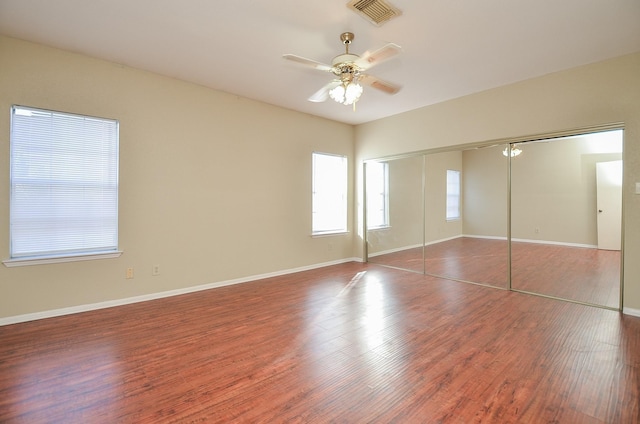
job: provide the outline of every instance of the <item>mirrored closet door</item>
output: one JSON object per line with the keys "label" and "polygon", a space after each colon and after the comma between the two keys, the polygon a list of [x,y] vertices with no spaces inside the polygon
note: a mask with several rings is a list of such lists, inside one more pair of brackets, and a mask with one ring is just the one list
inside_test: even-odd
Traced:
{"label": "mirrored closet door", "polygon": [[620,300],[622,189],[622,130],[514,144],[522,153],[511,159],[511,268],[513,289],[569,300],[619,309]]}
{"label": "mirrored closet door", "polygon": [[423,248],[424,218],[423,197],[423,155],[384,161],[365,163],[366,183],[367,224],[366,233],[368,262],[424,273]]}
{"label": "mirrored closet door", "polygon": [[623,130],[616,130],[576,136],[461,149],[453,151],[426,153],[395,159],[366,162],[366,259],[370,262],[450,279],[525,292],[616,309],[620,308],[621,267],[622,165]]}
{"label": "mirrored closet door", "polygon": [[469,282],[506,288],[508,281],[508,246],[506,236],[506,214],[507,160],[501,153],[503,146],[488,147],[429,154],[425,155],[425,272],[430,275]]}
{"label": "mirrored closet door", "polygon": [[504,146],[489,147],[416,155],[399,159],[369,162],[365,164],[367,209],[367,226],[366,239],[369,262],[456,280],[508,288],[507,194],[508,159],[503,155]]}

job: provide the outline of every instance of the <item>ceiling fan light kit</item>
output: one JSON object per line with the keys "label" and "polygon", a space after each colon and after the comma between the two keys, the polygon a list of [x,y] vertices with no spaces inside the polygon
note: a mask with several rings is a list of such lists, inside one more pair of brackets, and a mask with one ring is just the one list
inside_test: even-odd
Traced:
{"label": "ceiling fan light kit", "polygon": [[511,144],[509,148],[509,146],[505,147],[505,148],[502,153],[506,157],[515,157],[519,156],[522,152],[522,150],[515,144]]}
{"label": "ceiling fan light kit", "polygon": [[391,43],[371,53],[367,52],[361,57],[349,52],[349,47],[355,36],[350,32],[345,32],[340,35],[340,39],[345,47],[345,53],[334,57],[330,66],[322,63],[291,54],[285,54],[283,58],[321,71],[330,72],[336,77],[307,100],[314,102],[322,102],[330,98],[343,105],[353,105],[355,111],[355,105],[364,91],[362,84],[372,87],[388,94],[395,94],[400,90],[400,86],[380,79],[364,72],[372,67],[389,59],[400,53],[401,49],[398,45]]}
{"label": "ceiling fan light kit", "polygon": [[332,71],[339,79],[334,81],[340,83],[329,90],[329,97],[339,103],[346,105],[354,105],[355,111],[355,104],[359,99],[363,91],[362,87],[358,82],[358,78],[361,70],[353,63],[360,57],[356,55],[349,53],[349,45],[355,37],[353,33],[347,32],[341,34],[340,38],[345,46],[346,53],[336,56],[332,61]]}
{"label": "ceiling fan light kit", "polygon": [[352,83],[341,84],[335,87],[329,91],[329,96],[335,101],[342,104],[347,105],[355,104],[363,92],[363,88],[360,84],[351,82]]}

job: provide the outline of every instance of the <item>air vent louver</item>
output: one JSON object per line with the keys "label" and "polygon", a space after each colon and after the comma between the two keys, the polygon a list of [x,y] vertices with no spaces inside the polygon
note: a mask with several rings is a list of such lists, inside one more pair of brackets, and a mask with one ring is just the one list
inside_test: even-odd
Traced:
{"label": "air vent louver", "polygon": [[348,3],[348,7],[356,12],[375,25],[380,25],[395,17],[400,16],[402,12],[395,7],[390,5],[382,0],[353,0]]}

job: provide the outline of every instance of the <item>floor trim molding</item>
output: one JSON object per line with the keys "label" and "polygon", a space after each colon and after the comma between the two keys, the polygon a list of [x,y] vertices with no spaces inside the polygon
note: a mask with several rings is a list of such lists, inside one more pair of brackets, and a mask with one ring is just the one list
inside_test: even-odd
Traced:
{"label": "floor trim molding", "polygon": [[626,315],[634,316],[636,317],[640,317],[640,309],[629,308],[627,307],[623,307],[622,313]]}
{"label": "floor trim molding", "polygon": [[[539,244],[556,245],[569,247],[586,248],[597,248],[597,245],[553,241],[530,239],[511,238],[513,242],[530,243]],[[425,243],[426,246],[448,241],[459,238],[470,238],[494,240],[502,240],[506,242],[507,238],[503,236],[487,236],[479,235],[462,234],[454,236],[430,241]],[[422,247],[422,244],[416,244],[412,245],[404,246],[368,254],[370,258],[387,254],[399,252]]]}
{"label": "floor trim molding", "polygon": [[44,311],[0,318],[0,326],[8,325],[37,320],[79,313],[108,308],[163,298],[232,285],[304,271],[350,262],[362,262],[362,258],[348,258],[344,259],[279,271],[223,281],[166,291],[113,300]]}

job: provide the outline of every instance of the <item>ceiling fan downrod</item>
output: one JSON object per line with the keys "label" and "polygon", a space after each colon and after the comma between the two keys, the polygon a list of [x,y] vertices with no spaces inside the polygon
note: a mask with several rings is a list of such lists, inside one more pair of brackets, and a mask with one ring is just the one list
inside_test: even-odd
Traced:
{"label": "ceiling fan downrod", "polygon": [[349,46],[355,37],[353,33],[349,32],[345,32],[340,35],[340,39],[345,46],[346,52],[346,54],[349,54]]}

